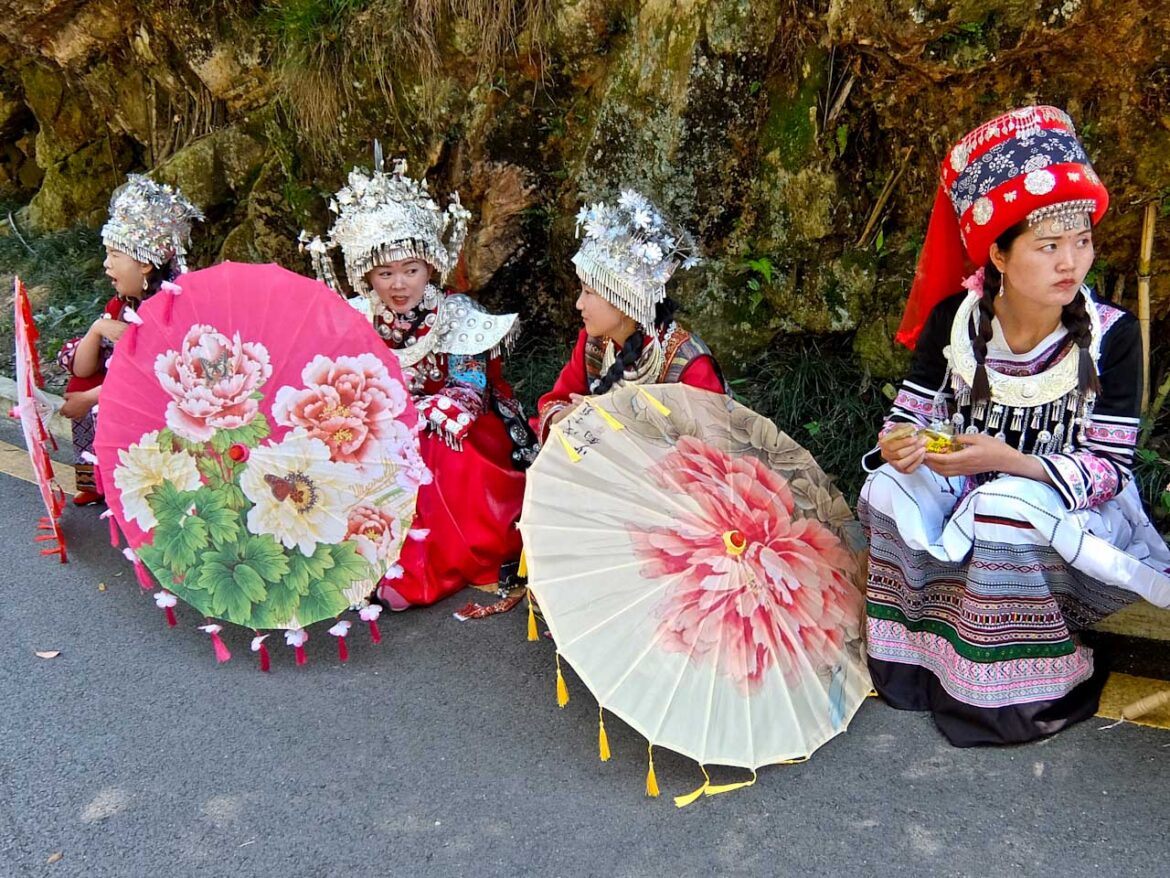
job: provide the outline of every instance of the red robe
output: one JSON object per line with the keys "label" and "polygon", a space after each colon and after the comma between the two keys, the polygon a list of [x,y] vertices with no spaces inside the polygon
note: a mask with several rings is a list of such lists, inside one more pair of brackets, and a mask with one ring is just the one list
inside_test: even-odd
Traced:
{"label": "red robe", "polygon": [[[666,350],[666,361],[657,383],[681,383],[717,393],[727,393],[727,387],[713,356],[698,337],[679,330]],[[538,415],[530,420],[532,428],[543,441],[546,437],[549,417],[570,402],[570,394],[589,395],[589,381],[598,367],[587,355],[587,348],[591,340],[586,331],[582,329],[569,361],[562,369],[552,390],[542,396],[538,403]]]}
{"label": "red robe", "polygon": [[[89,390],[102,384],[106,373],[105,365],[109,355],[105,350],[99,357],[99,367],[93,375],[82,378],[73,374],[73,362],[77,346],[81,340],[81,336],[67,341],[58,354],[58,363],[70,376],[65,388],[66,393],[80,392]],[[102,315],[103,319],[122,320],[124,311],[129,303],[116,295],[107,302]]]}
{"label": "red robe", "polygon": [[[502,564],[518,559],[522,545],[516,525],[523,501],[525,475],[512,465],[513,445],[503,421],[490,406],[490,395],[513,398],[513,391],[503,377],[501,357],[483,354],[476,357],[486,361],[486,390],[480,394],[483,409],[476,417],[457,451],[436,434],[425,429],[420,434],[420,450],[434,480],[420,489],[412,529],[429,531],[422,539],[407,538],[398,564],[404,569],[401,578],[383,578],[377,595],[393,609],[432,604],[468,586],[496,584]],[[455,382],[450,373],[449,356],[439,355],[440,380],[427,380],[417,400],[455,388],[466,397],[468,385]]]}

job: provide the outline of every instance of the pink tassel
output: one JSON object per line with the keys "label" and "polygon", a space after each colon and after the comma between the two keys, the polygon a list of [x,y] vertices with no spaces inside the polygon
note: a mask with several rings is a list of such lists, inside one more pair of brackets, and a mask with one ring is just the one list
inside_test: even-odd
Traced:
{"label": "pink tassel", "polygon": [[157,606],[165,610],[168,627],[177,627],[177,620],[173,609],[177,602],[177,598],[172,594],[164,590],[155,594],[154,598]]}
{"label": "pink tassel", "polygon": [[136,557],[134,560],[134,566],[137,580],[141,588],[145,590],[150,590],[155,587],[155,583],[151,580],[149,572],[141,560]]}
{"label": "pink tassel", "polygon": [[381,605],[377,604],[370,604],[359,610],[359,617],[368,623],[371,635],[372,642],[376,644],[381,643],[381,636],[377,621],[382,611]]}
{"label": "pink tassel", "polygon": [[110,543],[112,547],[118,548],[120,544],[118,527],[111,510],[108,510],[100,516],[107,518],[109,522]]}
{"label": "pink tassel", "polygon": [[308,632],[302,629],[287,629],[285,633],[286,644],[294,647],[295,657],[295,662],[297,666],[304,666],[307,662],[307,657],[305,652],[304,645],[308,639]]}
{"label": "pink tassel", "polygon": [[199,627],[204,631],[210,635],[214,651],[218,662],[222,663],[230,660],[231,654],[219,635],[219,631],[222,631],[222,626],[215,624],[209,624]]}
{"label": "pink tassel", "polygon": [[172,321],[175,295],[171,294],[164,297],[163,307],[162,322],[169,327]]}
{"label": "pink tassel", "polygon": [[258,653],[259,657],[259,668],[261,672],[269,672],[270,666],[269,654],[264,642],[268,635],[263,635],[257,632],[251,643],[251,650]]}
{"label": "pink tassel", "polygon": [[340,662],[344,663],[348,661],[349,655],[346,639],[347,635],[352,623],[347,620],[341,620],[329,629],[328,633],[336,637],[338,642],[339,658]]}

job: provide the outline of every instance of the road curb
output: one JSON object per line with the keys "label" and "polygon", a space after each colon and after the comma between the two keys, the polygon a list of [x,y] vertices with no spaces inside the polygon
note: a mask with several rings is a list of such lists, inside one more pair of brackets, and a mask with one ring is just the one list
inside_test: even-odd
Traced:
{"label": "road curb", "polygon": [[[59,396],[49,393],[44,393],[45,400],[52,406],[52,412],[47,425],[50,432],[63,447],[68,447],[72,441],[72,422],[59,414],[60,407],[63,403],[63,399]],[[17,386],[14,380],[4,376],[0,376],[0,411],[5,416],[17,405]]]}

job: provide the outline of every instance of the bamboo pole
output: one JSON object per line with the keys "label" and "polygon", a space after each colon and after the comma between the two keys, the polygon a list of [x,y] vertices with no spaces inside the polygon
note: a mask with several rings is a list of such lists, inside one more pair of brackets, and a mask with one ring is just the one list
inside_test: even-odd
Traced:
{"label": "bamboo pole", "polygon": [[1164,690],[1140,699],[1124,707],[1121,712],[1122,719],[1133,721],[1170,702],[1170,690]]}
{"label": "bamboo pole", "polygon": [[1143,349],[1143,379],[1142,414],[1149,414],[1150,364],[1150,290],[1152,249],[1156,218],[1156,206],[1153,201],[1146,204],[1143,222],[1138,271],[1138,290],[1137,295],[1138,313]]}

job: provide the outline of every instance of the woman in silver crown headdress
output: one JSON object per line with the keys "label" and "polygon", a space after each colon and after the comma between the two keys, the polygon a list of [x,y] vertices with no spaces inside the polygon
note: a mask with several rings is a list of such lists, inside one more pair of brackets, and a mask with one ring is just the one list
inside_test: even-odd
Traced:
{"label": "woman in silver crown headdress", "polygon": [[431,604],[467,586],[498,583],[502,567],[516,562],[521,550],[516,524],[524,493],[524,469],[535,455],[536,443],[502,371],[502,356],[518,333],[517,314],[492,315],[467,295],[446,293],[431,281],[436,274],[440,285],[457,265],[470,215],[454,193],[445,210],[433,200],[424,182],[407,177],[405,163],[399,160],[388,174],[379,167],[370,175],[355,169],[329,206],[338,215],[327,242],[305,239],[319,277],[337,289],[328,255],[329,248],[340,246],[350,286],[359,295],[349,302],[364,312],[398,358],[426,430],[420,437],[422,455],[433,475],[433,482],[420,490],[412,534],[423,538],[406,542],[397,569],[378,586],[377,597],[392,609]]}
{"label": "woman in silver crown headdress", "polygon": [[642,194],[624,189],[616,205],[596,204],[583,208],[578,215],[578,231],[584,226],[584,239],[573,261],[582,285],[576,303],[584,324],[570,359],[561,372],[553,388],[540,399],[532,427],[543,440],[551,425],[568,415],[584,396],[603,393],[624,381],[650,384],[679,382],[721,394],[728,390],[717,362],[703,341],[674,322],[675,304],[667,295],[665,285],[678,267],[690,268],[700,263],[696,245],[688,233],[675,228]]}
{"label": "woman in silver crown headdress", "polygon": [[108,219],[101,231],[106,250],[105,271],[116,292],[85,335],[66,342],[58,356],[58,364],[70,374],[61,413],[72,420],[77,489],[73,502],[82,506],[103,501],[103,494],[91,457],[96,428],[95,414],[108,359],[127,324],[127,317],[163,284],[187,270],[185,258],[193,221],[204,218],[197,208],[172,187],[159,184],[141,175],[129,175],[127,182],[113,192]]}
{"label": "woman in silver crown headdress", "polygon": [[868,656],[874,687],[896,708],[931,712],[939,729],[955,746],[1019,743],[1053,733],[1094,714],[1107,670],[1079,632],[1140,597],[1170,605],[1170,552],[1143,510],[1132,470],[1142,394],[1141,337],[1134,315],[1097,299],[1084,282],[1093,260],[1093,227],[1108,207],[1108,194],[1083,152],[1069,117],[1057,108],[1040,106],[1011,111],[970,132],[949,152],[899,339],[916,350],[913,363],[865,466],[873,472],[863,488],[858,510],[871,535],[867,582]]}

